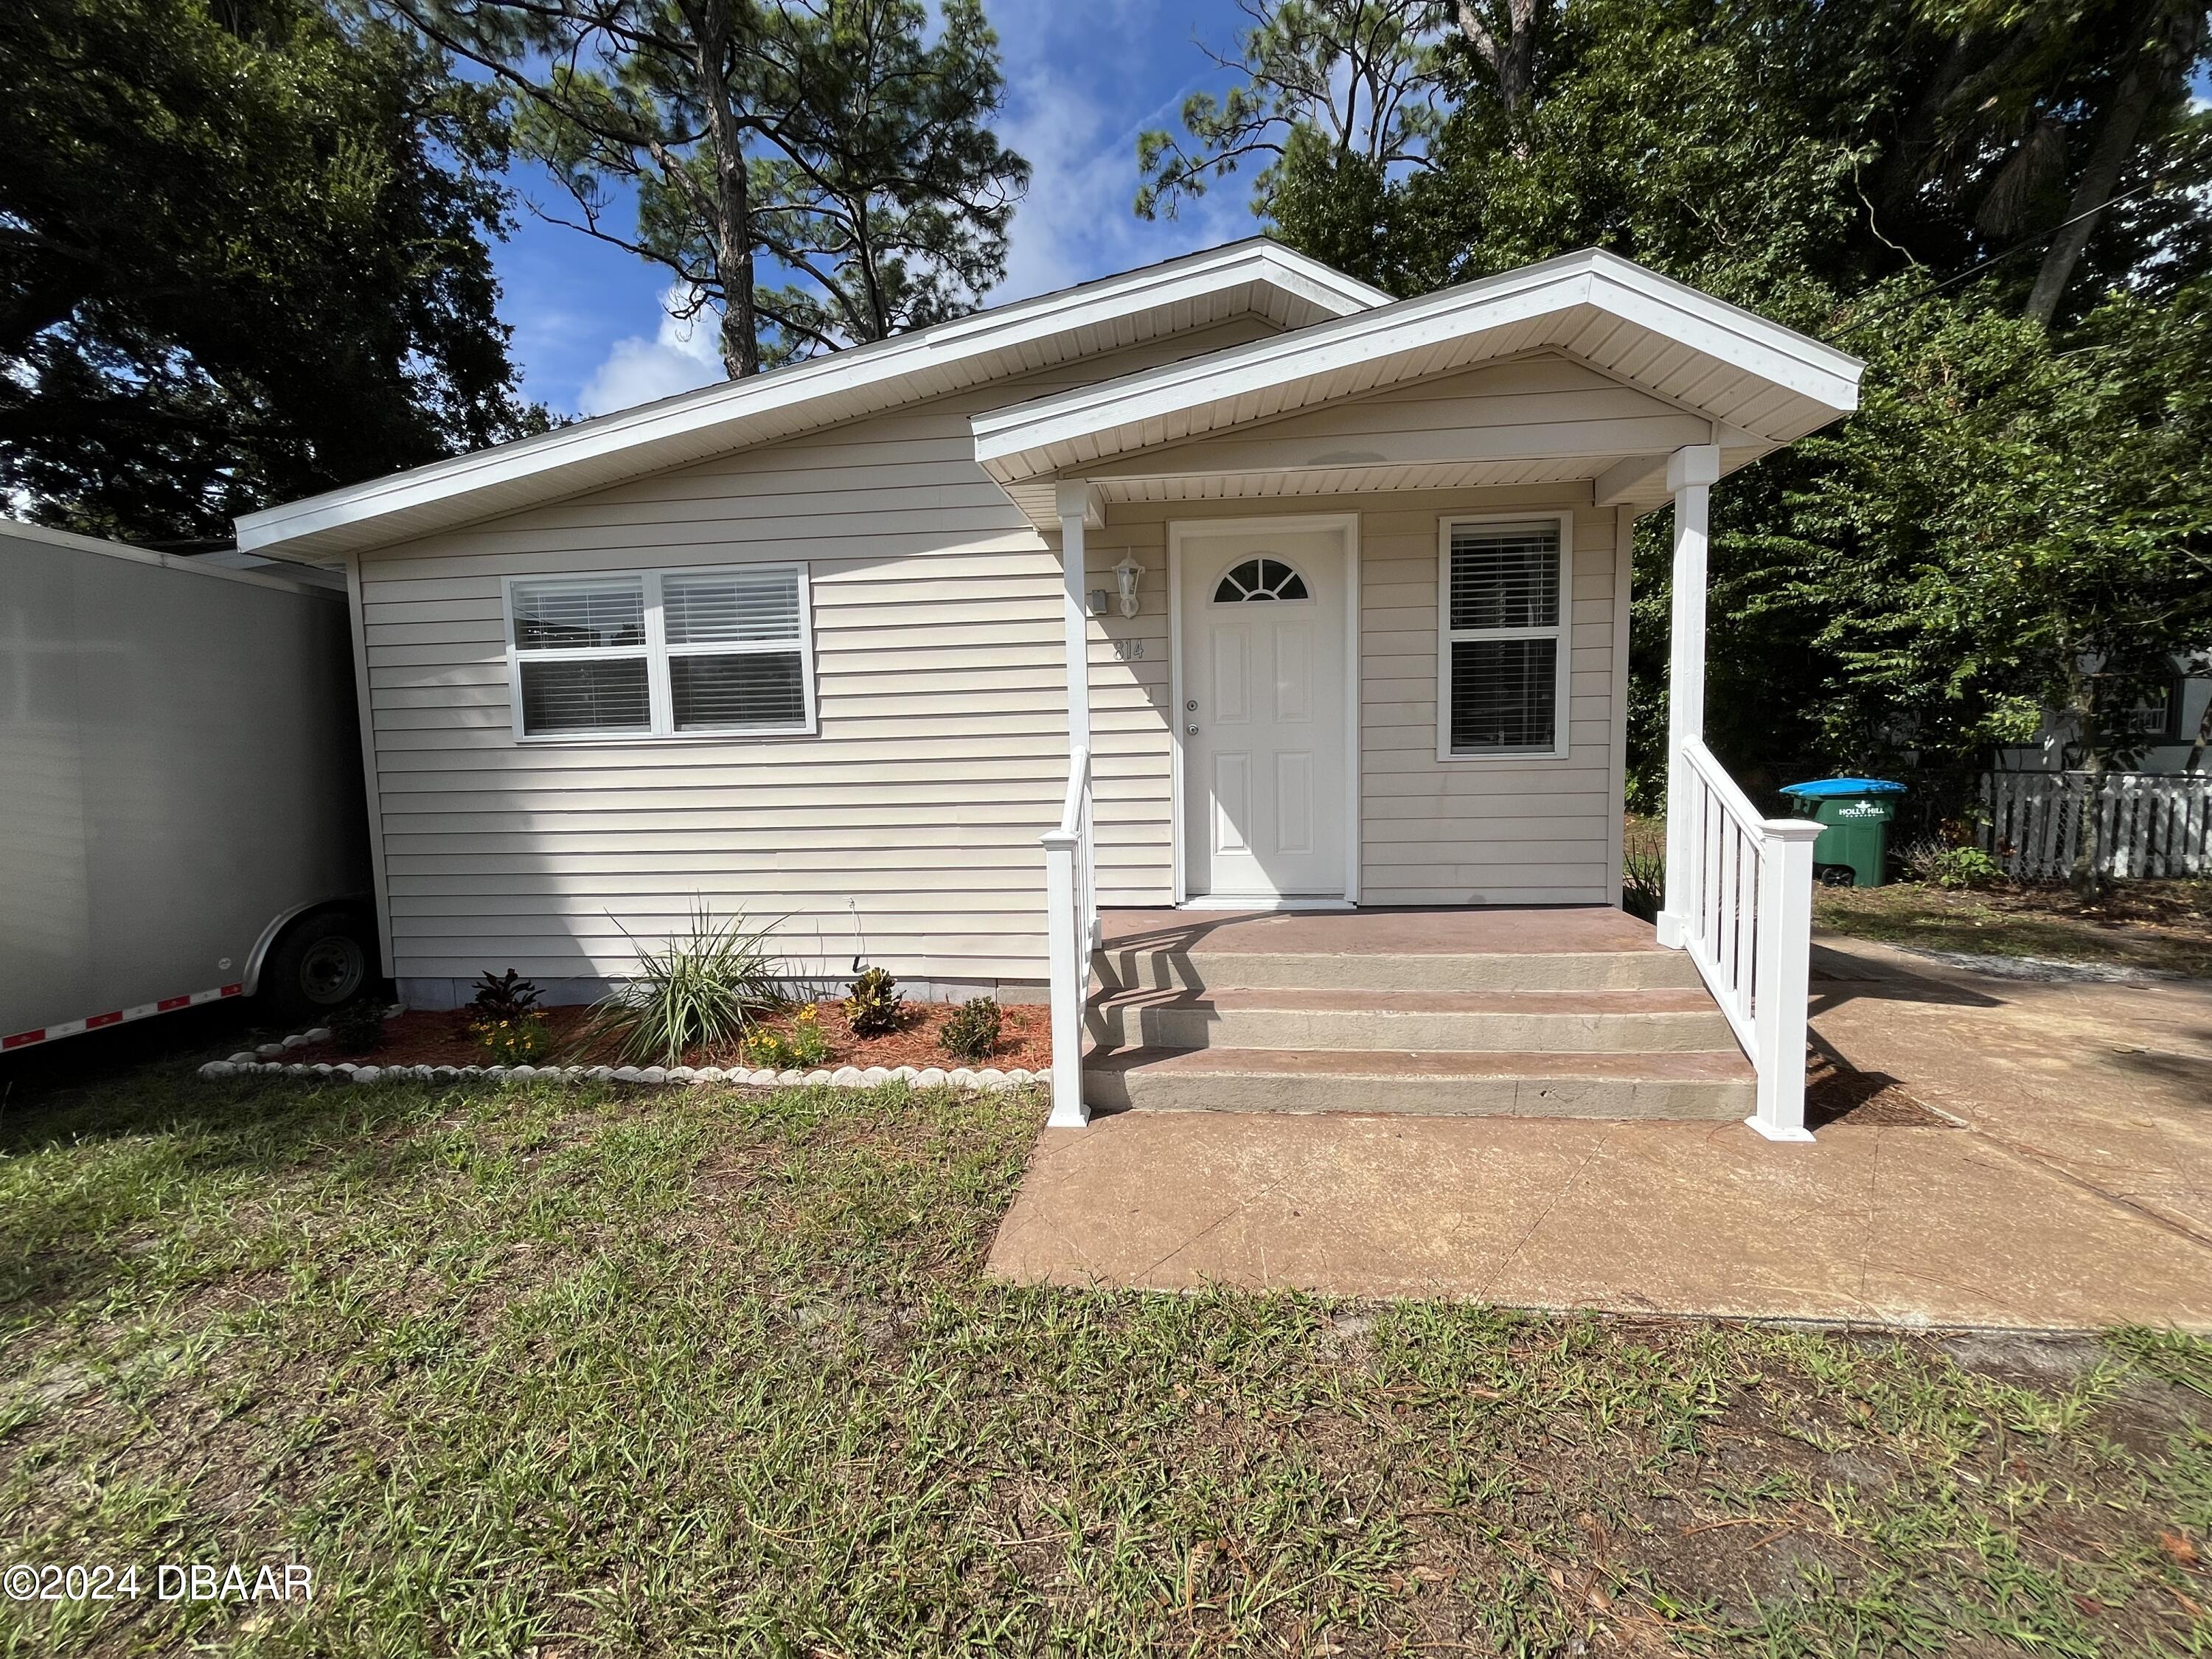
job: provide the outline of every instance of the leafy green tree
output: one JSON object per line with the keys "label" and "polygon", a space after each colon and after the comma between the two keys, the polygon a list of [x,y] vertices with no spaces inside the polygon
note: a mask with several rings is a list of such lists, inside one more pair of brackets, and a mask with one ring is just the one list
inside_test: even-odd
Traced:
{"label": "leafy green tree", "polygon": [[459,82],[410,34],[307,0],[24,0],[0,14],[0,486],[45,521],[86,532],[149,539],[220,537],[235,513],[475,448],[544,421],[518,404],[485,239],[502,229],[503,131],[487,95]]}
{"label": "leafy green tree", "polygon": [[2206,21],[2202,0],[1919,0],[1904,13],[1897,46],[1910,65],[1912,95],[1883,133],[1885,155],[1869,185],[1869,203],[1886,234],[1928,264],[1958,270],[2028,237],[2033,256],[1999,272],[1996,280],[2027,315],[2045,325],[2093,307],[2110,286],[2161,280],[2154,267],[2178,253],[2183,269],[2202,269],[2202,214],[2178,192],[2153,188],[2185,173],[2202,178],[2202,122],[2192,119],[2188,82],[2203,61]]}
{"label": "leafy green tree", "polygon": [[[2211,636],[2203,401],[2212,373],[2203,313],[2212,259],[2212,118],[2191,107],[2185,87],[2204,65],[2203,6],[2176,0],[1485,0],[1471,28],[1464,8],[1428,14],[1406,48],[1438,112],[1415,162],[1357,171],[1311,100],[1281,103],[1259,207],[1286,240],[1403,294],[1425,291],[1587,246],[1605,246],[1859,352],[1869,360],[1858,416],[1735,477],[1715,497],[1709,721],[1715,747],[1755,782],[1844,766],[1906,772],[1923,810],[1957,813],[1993,745],[2033,736],[2045,708],[2069,713],[2083,765],[2123,764],[2132,751],[2121,714]],[[1631,717],[1635,791],[1654,805],[1663,750],[1668,525],[1656,514],[1639,529]],[[1187,119],[1185,148],[1140,149],[1156,188],[1203,172],[1233,133]],[[1301,77],[1255,49],[1267,88],[1326,82],[1318,52]]]}
{"label": "leafy green tree", "polygon": [[1239,0],[1251,27],[1241,31],[1236,58],[1209,52],[1216,65],[1243,72],[1248,82],[1220,97],[1202,90],[1186,98],[1181,111],[1184,139],[1164,130],[1146,131],[1139,139],[1139,190],[1135,210],[1140,217],[1174,216],[1182,199],[1201,198],[1211,185],[1256,163],[1252,186],[1255,214],[1279,216],[1277,191],[1294,151],[1312,165],[1357,168],[1358,177],[1380,184],[1402,166],[1421,164],[1440,117],[1433,100],[1441,62],[1435,39],[1443,12],[1437,0]]}
{"label": "leafy green tree", "polygon": [[[2212,294],[2200,284],[2167,307],[2118,295],[2087,317],[2066,349],[1988,295],[1898,306],[1875,337],[1860,414],[1752,471],[1716,497],[1714,693],[1707,703],[1716,747],[1753,766],[1802,753],[1879,769],[1906,767],[1957,793],[1992,745],[2034,741],[2045,708],[2066,713],[2077,730],[2076,763],[2124,763],[2141,749],[2123,718],[2172,676],[2172,663],[2212,637]],[[1663,592],[1664,537],[1639,547],[1646,605]]]}
{"label": "leafy green tree", "polygon": [[[395,13],[441,46],[487,68],[514,103],[522,147],[546,166],[577,204],[575,227],[669,268],[685,287],[690,315],[719,312],[720,356],[733,379],[788,360],[874,339],[965,312],[1004,275],[1006,228],[1029,169],[988,128],[1004,95],[996,43],[978,0],[945,0],[933,17],[921,0],[390,0]],[[617,208],[635,191],[635,229],[620,228]]]}

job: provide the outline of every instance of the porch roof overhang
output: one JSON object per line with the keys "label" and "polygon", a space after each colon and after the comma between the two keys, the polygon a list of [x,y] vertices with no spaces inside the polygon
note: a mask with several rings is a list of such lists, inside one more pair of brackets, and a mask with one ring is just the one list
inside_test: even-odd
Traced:
{"label": "porch roof overhang", "polygon": [[[1604,252],[1591,249],[1443,291],[1310,325],[1295,332],[972,417],[977,461],[1040,528],[1058,525],[1058,485],[1079,479],[1087,487],[1093,521],[1109,501],[1273,498],[1409,489],[1587,483],[1595,503],[1653,507],[1667,501],[1667,458],[1680,447],[1717,445],[1726,473],[1856,409],[1862,362],[1818,341]],[[1540,353],[1566,357],[1656,399],[1666,410],[1650,421],[1608,422],[1601,434],[1577,423],[1425,435],[1391,452],[1346,449],[1310,429],[1261,465],[1225,465],[1201,442],[1448,374]]]}

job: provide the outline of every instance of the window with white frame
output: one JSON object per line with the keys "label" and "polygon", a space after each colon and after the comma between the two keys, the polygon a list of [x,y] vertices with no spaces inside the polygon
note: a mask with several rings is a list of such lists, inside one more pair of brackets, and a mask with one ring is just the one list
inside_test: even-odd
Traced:
{"label": "window with white frame", "polygon": [[799,564],[741,566],[508,580],[509,655],[517,734],[526,739],[802,734],[815,729],[807,570]]}
{"label": "window with white frame", "polygon": [[1555,757],[1566,752],[1564,722],[1568,647],[1569,559],[1564,517],[1544,517],[1509,522],[1447,520],[1443,526],[1440,569],[1439,754],[1444,757]]}

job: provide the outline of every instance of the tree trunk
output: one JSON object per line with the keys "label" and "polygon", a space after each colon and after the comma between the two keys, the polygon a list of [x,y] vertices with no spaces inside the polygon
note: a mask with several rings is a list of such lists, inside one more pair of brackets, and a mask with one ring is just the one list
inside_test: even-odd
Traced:
{"label": "tree trunk", "polygon": [[706,115],[714,167],[714,223],[709,226],[724,301],[720,348],[726,372],[732,380],[757,375],[761,368],[755,297],[754,251],[741,125],[731,99],[727,78],[732,31],[725,0],[679,0],[679,8],[692,40],[698,94]]}
{"label": "tree trunk", "polygon": [[2208,748],[2212,746],[2212,698],[2209,698],[2183,769],[2184,773],[2195,774],[2203,767]]}
{"label": "tree trunk", "polygon": [[2088,163],[2069,201],[2065,224],[2046,252],[2025,309],[2025,315],[2048,326],[2129,161],[2153,105],[2172,92],[2177,79],[2194,59],[2203,40],[2203,8],[2193,0],[2156,0],[2146,7],[2140,23],[2147,38],[2137,46],[2106,112]]}
{"label": "tree trunk", "polygon": [[1502,104],[1509,114],[1516,113],[1528,102],[1534,89],[1534,53],[1539,5],[1550,0],[1506,0],[1508,30],[1502,42],[1479,12],[1480,0],[1456,0],[1455,15],[1462,33],[1494,72]]}
{"label": "tree trunk", "polygon": [[2075,819],[2074,856],[2069,873],[2069,886],[2083,898],[2096,898],[2103,890],[2099,854],[2100,793],[2105,769],[2105,744],[2094,678],[2077,664],[2068,674],[2068,715],[2081,738],[2084,789],[2081,808]]}

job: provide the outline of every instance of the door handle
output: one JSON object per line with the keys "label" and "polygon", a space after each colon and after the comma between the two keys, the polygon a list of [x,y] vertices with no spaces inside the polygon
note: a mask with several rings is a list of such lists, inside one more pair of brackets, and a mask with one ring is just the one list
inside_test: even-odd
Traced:
{"label": "door handle", "polygon": [[1187,735],[1197,735],[1199,732],[1199,726],[1194,723],[1187,726]]}

